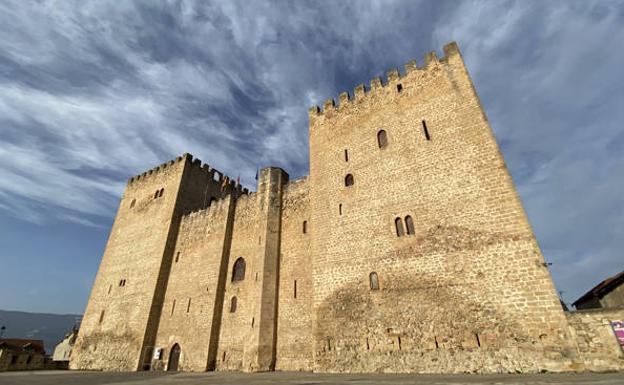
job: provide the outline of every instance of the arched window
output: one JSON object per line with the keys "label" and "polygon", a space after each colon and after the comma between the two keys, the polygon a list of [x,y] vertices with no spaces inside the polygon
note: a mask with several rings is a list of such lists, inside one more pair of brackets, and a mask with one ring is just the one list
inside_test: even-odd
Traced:
{"label": "arched window", "polygon": [[246,266],[245,260],[241,257],[239,257],[235,262],[233,266],[232,275],[232,282],[244,280],[245,276],[245,272]]}
{"label": "arched window", "polygon": [[409,235],[414,235],[415,233],[413,221],[411,215],[410,217],[409,215],[405,217],[406,228],[408,236]]}
{"label": "arched window", "polygon": [[347,186],[348,187],[353,185],[354,183],[354,178],[352,174],[347,174],[345,177],[345,186]]}
{"label": "arched window", "polygon": [[400,237],[404,235],[404,229],[402,219],[399,217],[395,219],[395,221],[396,233],[398,237]]}
{"label": "arched window", "polygon": [[130,206],[130,208],[133,208],[135,206],[136,200],[137,199],[132,199]]}
{"label": "arched window", "polygon": [[380,130],[377,134],[378,144],[379,148],[384,148],[386,147],[388,143],[387,134],[385,130]]}
{"label": "arched window", "polygon": [[302,230],[304,234],[307,233],[307,221],[303,221],[303,226]]}
{"label": "arched window", "polygon": [[236,312],[237,306],[237,297],[235,296],[231,298],[230,311],[230,313],[232,313]]}
{"label": "arched window", "polygon": [[371,272],[369,276],[369,282],[371,291],[372,290],[379,290],[379,281],[378,276],[376,272]]}
{"label": "arched window", "polygon": [[159,191],[159,192],[158,196],[161,197],[163,196],[164,192],[164,188],[161,188]]}

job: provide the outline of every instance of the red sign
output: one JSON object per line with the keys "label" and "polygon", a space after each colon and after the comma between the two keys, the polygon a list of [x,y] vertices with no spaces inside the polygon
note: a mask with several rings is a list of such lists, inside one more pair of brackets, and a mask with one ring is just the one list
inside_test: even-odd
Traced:
{"label": "red sign", "polygon": [[615,335],[619,342],[620,346],[624,346],[624,322],[622,321],[612,321],[611,324],[613,330]]}

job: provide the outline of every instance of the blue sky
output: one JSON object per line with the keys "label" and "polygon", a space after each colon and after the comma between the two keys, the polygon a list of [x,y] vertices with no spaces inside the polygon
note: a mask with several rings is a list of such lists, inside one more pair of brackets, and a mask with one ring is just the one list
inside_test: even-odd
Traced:
{"label": "blue sky", "polygon": [[550,263],[555,284],[569,303],[603,278],[623,270],[624,263],[624,49],[624,1],[616,1],[238,1],[4,1],[0,3],[0,270],[0,309],[61,313],[83,312],[126,179],[187,151],[229,175],[241,175],[243,184],[254,189],[256,166],[283,166],[294,178],[308,173],[307,108],[416,58],[421,64],[425,53],[457,40],[545,256]]}

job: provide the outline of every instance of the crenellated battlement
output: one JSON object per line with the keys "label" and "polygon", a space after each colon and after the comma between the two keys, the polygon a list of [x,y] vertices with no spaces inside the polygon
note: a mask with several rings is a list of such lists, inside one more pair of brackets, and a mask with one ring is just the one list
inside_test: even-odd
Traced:
{"label": "crenellated battlement", "polygon": [[199,169],[206,174],[217,183],[223,183],[224,178],[229,178],[225,187],[226,191],[235,191],[239,194],[249,194],[249,190],[236,183],[237,182],[220,171],[203,162],[199,158],[195,158],[191,153],[184,153],[184,154],[174,159],[164,163],[149,170],[133,177],[128,180],[128,186],[148,179],[154,177],[164,171],[180,163],[185,162],[189,164],[192,167]]}
{"label": "crenellated battlement", "polygon": [[[355,103],[377,95],[385,91],[389,88],[394,88],[394,91],[398,93],[403,91],[408,85],[405,81],[414,79],[414,82],[418,82],[425,77],[428,72],[438,70],[440,65],[444,65],[449,62],[449,58],[457,56],[461,57],[459,49],[455,41],[447,44],[443,47],[444,57],[438,58],[435,50],[425,55],[423,67],[419,67],[415,60],[410,61],[404,65],[403,75],[396,67],[387,72],[385,79],[378,77],[372,79],[368,87],[363,84],[357,85],[351,93],[345,91],[339,94],[338,101],[338,105],[333,98],[328,99],[323,103],[323,107],[313,106],[309,109],[309,116],[311,121],[319,116],[348,108]],[[411,76],[420,74],[422,76]]]}
{"label": "crenellated battlement", "polygon": [[[225,197],[227,198],[217,200],[209,206],[201,208],[197,208],[182,215],[182,223],[195,220],[199,218],[209,216],[221,211],[228,207],[230,197]],[[247,196],[246,194],[242,196]]]}

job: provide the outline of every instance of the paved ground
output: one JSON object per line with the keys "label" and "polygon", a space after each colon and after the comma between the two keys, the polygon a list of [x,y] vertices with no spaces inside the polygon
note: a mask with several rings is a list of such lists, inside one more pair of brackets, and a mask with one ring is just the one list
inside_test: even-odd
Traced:
{"label": "paved ground", "polygon": [[35,371],[31,372],[10,372],[0,373],[0,385],[101,385],[108,384],[149,385],[231,385],[237,384],[270,385],[326,385],[330,384],[359,385],[403,385],[407,384],[426,385],[514,385],[519,384],[542,385],[624,385],[624,373],[612,373],[598,374],[594,373],[572,374],[501,375],[424,375],[344,374],[320,374],[292,372],[283,372],[252,374],[210,373],[175,373],[153,372],[118,373],[56,371]]}

